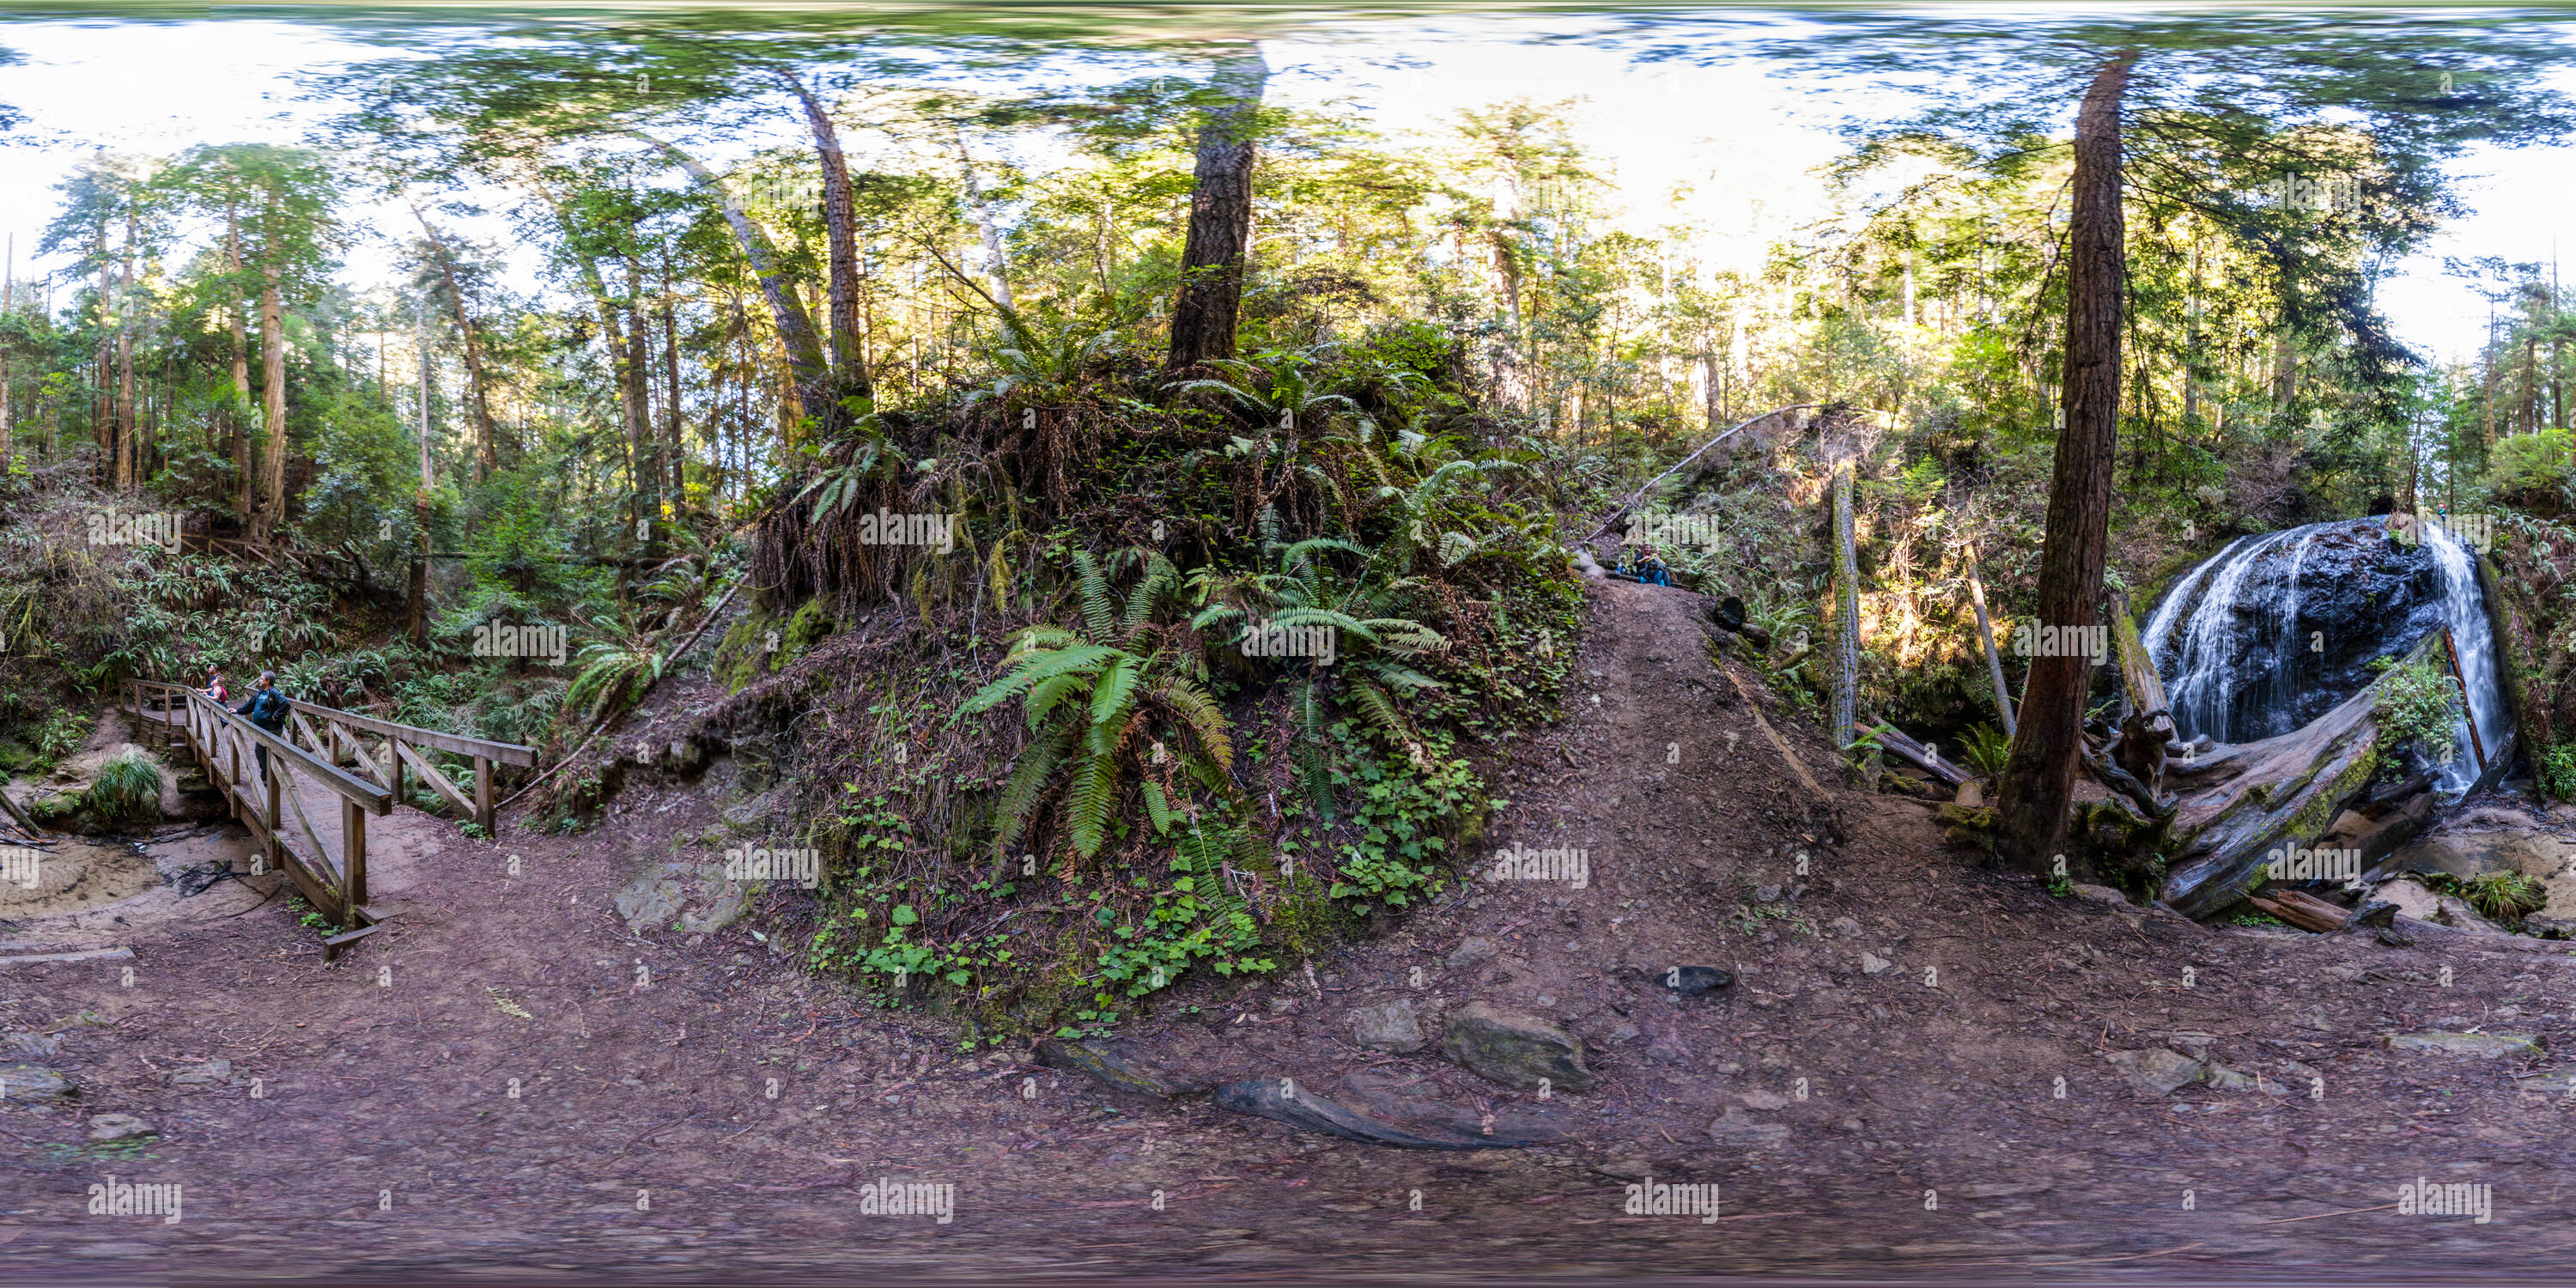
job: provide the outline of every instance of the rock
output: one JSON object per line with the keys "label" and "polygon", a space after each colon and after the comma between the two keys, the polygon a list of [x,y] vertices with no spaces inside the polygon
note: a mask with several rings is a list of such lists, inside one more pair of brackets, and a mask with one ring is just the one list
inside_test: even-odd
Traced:
{"label": "rock", "polygon": [[2208,1048],[2214,1040],[2213,1034],[2195,1031],[2177,1031],[2169,1035],[2173,1044],[2194,1059],[2206,1061]]}
{"label": "rock", "polygon": [[1983,791],[1978,781],[1972,779],[1961,784],[1954,795],[1954,804],[1965,809],[1981,809],[1986,805]]}
{"label": "rock", "polygon": [[1828,923],[1829,928],[1846,938],[1858,938],[1863,932],[1863,928],[1857,920],[1847,915],[1835,918]]}
{"label": "rock", "polygon": [[2080,899],[2091,903],[2115,906],[2121,909],[2129,909],[2131,905],[2126,895],[2117,889],[2096,884],[2077,884],[2072,887],[2073,894]]}
{"label": "rock", "polygon": [[1681,1042],[1677,1034],[1667,1031],[1654,1036],[1643,1053],[1650,1062],[1665,1064],[1682,1064],[1690,1059],[1690,1049]]}
{"label": "rock", "polygon": [[1498,950],[1491,940],[1480,936],[1470,936],[1463,939],[1455,950],[1445,959],[1444,964],[1451,969],[1468,969],[1492,960],[1498,955]]}
{"label": "rock", "polygon": [[1749,1108],[1761,1111],[1774,1111],[1784,1108],[1791,1102],[1790,1098],[1773,1092],[1757,1090],[1740,1094],[1738,1098]]}
{"label": "rock", "polygon": [[175,1067],[168,1073],[168,1081],[174,1086],[224,1085],[232,1080],[232,1068],[228,1060],[214,1060],[206,1062]]}
{"label": "rock", "polygon": [[0,1033],[0,1055],[12,1055],[36,1058],[50,1058],[60,1052],[60,1037],[29,1032]]}
{"label": "rock", "polygon": [[1563,1113],[1553,1105],[1496,1106],[1489,1110],[1439,1099],[1436,1086],[1421,1078],[1405,1078],[1388,1071],[1360,1068],[1345,1074],[1340,1101],[1350,1108],[1416,1136],[1443,1141],[1470,1141],[1495,1147],[1547,1143],[1566,1139],[1570,1129]]}
{"label": "rock", "polygon": [[1270,998],[1267,1008],[1272,1015],[1283,1015],[1293,1013],[1298,1009],[1299,999],[1282,996]]}
{"label": "rock", "polygon": [[1036,1045],[1036,1061],[1043,1067],[1079,1073],[1108,1090],[1160,1099],[1168,1099],[1207,1091],[1211,1082],[1150,1067],[1128,1051],[1114,1046],[1055,1039],[1041,1039]]}
{"label": "rock", "polygon": [[1747,1116],[1742,1108],[1729,1107],[1722,1117],[1712,1122],[1707,1130],[1711,1138],[1721,1143],[1747,1148],[1770,1148],[1785,1143],[1792,1129],[1785,1124],[1755,1119]]}
{"label": "rock", "polygon": [[2210,1063],[2207,1067],[2206,1080],[2211,1087],[2221,1090],[2245,1090],[2254,1089],[2277,1090],[2277,1088],[2265,1086],[2263,1080],[2257,1075],[2250,1075]]}
{"label": "rock", "polygon": [[0,1105],[10,1102],[31,1103],[67,1103],[77,1097],[79,1091],[72,1082],[54,1070],[30,1064],[0,1065]]}
{"label": "rock", "polygon": [[2424,1031],[2413,1033],[2388,1035],[2384,1041],[2391,1050],[2437,1053],[2486,1059],[2507,1055],[2532,1055],[2541,1053],[2536,1035],[2517,1033],[2480,1034],[2437,1031]]}
{"label": "rock", "polygon": [[2395,906],[2394,915],[2477,934],[2503,934],[2508,933],[2485,918],[2466,902],[2454,896],[2438,894],[2412,879],[2401,878],[2382,882],[2369,896],[2372,903],[2386,902]]}
{"label": "rock", "polygon": [[1862,954],[1861,965],[1864,974],[1873,976],[1888,970],[1892,964],[1889,960],[1866,951]]}
{"label": "rock", "polygon": [[1585,1065],[1580,1041],[1560,1028],[1531,1016],[1501,1010],[1477,1001],[1450,1013],[1445,1019],[1442,1055],[1490,1080],[1509,1086],[1537,1088],[1544,1079],[1553,1089],[1578,1093],[1590,1089],[1596,1078]]}
{"label": "rock", "polygon": [[1781,887],[1777,885],[1758,886],[1755,892],[1755,898],[1757,902],[1770,903],[1779,901],[1781,894]]}
{"label": "rock", "polygon": [[1625,1181],[1636,1181],[1650,1175],[1652,1171],[1651,1161],[1641,1158],[1612,1160],[1596,1166],[1593,1170],[1598,1174]]}
{"label": "rock", "polygon": [[1466,1150],[1516,1147],[1530,1142],[1493,1137],[1453,1138],[1417,1134],[1355,1111],[1287,1076],[1249,1079],[1226,1084],[1215,1091],[1212,1103],[1223,1110],[1271,1119],[1299,1129],[1396,1148],[1436,1150]]}
{"label": "rock", "polygon": [[112,1142],[156,1135],[155,1129],[142,1119],[126,1114],[108,1113],[94,1116],[89,1121],[89,1140],[100,1142]]}
{"label": "rock", "polygon": [[1415,1008],[1411,1001],[1400,1000],[1386,1004],[1353,1008],[1347,1016],[1354,1043],[1368,1049],[1408,1054],[1421,1050],[1427,1044]]}
{"label": "rock", "polygon": [[1731,985],[1733,978],[1731,972],[1718,968],[1700,965],[1676,965],[1656,974],[1654,978],[1656,983],[1677,996],[1697,996]]}
{"label": "rock", "polygon": [[1615,1027],[1610,1034],[1610,1041],[1624,1043],[1633,1041],[1643,1034],[1637,1025],[1623,1022]]}
{"label": "rock", "polygon": [[2130,1084],[2144,1094],[2159,1097],[2199,1079],[2205,1067],[2199,1062],[2164,1048],[2150,1048],[2144,1050],[2111,1052],[2104,1057]]}

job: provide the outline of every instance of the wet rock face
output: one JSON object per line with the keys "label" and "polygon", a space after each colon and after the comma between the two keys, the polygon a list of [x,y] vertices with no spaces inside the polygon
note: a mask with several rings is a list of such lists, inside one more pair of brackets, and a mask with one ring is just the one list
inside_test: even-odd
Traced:
{"label": "wet rock face", "polygon": [[[2209,735],[2223,742],[2244,742],[2288,733],[2315,720],[2374,679],[2373,660],[2397,656],[2443,621],[2444,582],[2436,556],[2426,545],[2394,542],[2377,521],[2324,524],[2250,554],[2221,631],[2202,631],[2195,647],[2187,647],[2192,612],[2180,613],[2158,653],[2214,679],[2216,683],[2170,683],[2183,736]],[[2187,578],[2174,593],[2206,596],[2218,577],[2195,584]]]}

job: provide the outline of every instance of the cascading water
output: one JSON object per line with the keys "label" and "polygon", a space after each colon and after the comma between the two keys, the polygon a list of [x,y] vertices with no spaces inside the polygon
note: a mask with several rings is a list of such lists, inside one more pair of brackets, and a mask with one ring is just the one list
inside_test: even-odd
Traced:
{"label": "cascading water", "polygon": [[[2496,652],[2472,553],[2455,535],[2432,524],[2421,525],[2421,542],[2394,541],[2382,519],[2322,523],[2238,539],[2180,579],[2151,615],[2143,639],[2165,683],[2178,731],[2185,740],[2205,735],[2219,742],[2246,742],[2288,733],[2314,720],[2371,682],[2375,659],[2400,656],[2430,632],[2449,626],[2458,655],[2479,745],[2492,757],[2503,747],[2509,719],[2496,676]],[[2446,796],[2460,796],[2479,778],[2480,768],[2466,719],[2457,731],[2459,751],[2442,769],[2438,785]]]}

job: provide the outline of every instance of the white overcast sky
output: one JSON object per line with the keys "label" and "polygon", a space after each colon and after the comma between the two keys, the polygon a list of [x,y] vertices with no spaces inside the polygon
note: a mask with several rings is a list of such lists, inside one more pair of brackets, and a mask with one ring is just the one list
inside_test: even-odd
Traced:
{"label": "white overcast sky", "polygon": [[[1700,224],[1717,235],[1716,257],[1733,263],[1757,263],[1769,239],[1831,211],[1823,185],[1811,168],[1835,152],[1834,106],[1801,99],[1792,87],[1752,66],[1635,65],[1613,47],[1529,40],[1544,27],[1529,19],[1454,19],[1266,42],[1274,100],[1295,105],[1342,99],[1364,107],[1390,132],[1441,130],[1460,111],[1522,96],[1545,103],[1571,99],[1582,141],[1608,163],[1640,232],[1674,222]],[[0,28],[0,43],[25,54],[27,64],[0,70],[0,98],[33,118],[13,146],[0,146],[0,232],[15,237],[17,276],[28,277],[36,241],[55,204],[51,186],[87,151],[100,147],[168,156],[200,142],[296,141],[330,106],[298,101],[292,73],[376,52],[325,29],[260,20],[153,25],[104,22],[15,24]],[[2445,361],[2466,356],[2483,337],[2488,307],[2467,286],[2440,274],[2441,255],[2551,263],[2576,200],[2576,148],[2548,148],[2481,155],[2460,167],[2470,213],[2383,289],[2382,300],[2404,341]],[[346,277],[361,287],[388,272],[384,245],[353,249]],[[368,212],[389,235],[409,236],[395,209]]]}

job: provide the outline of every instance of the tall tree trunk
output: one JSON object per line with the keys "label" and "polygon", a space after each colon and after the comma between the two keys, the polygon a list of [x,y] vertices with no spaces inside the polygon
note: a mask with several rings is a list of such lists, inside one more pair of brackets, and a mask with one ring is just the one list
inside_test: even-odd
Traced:
{"label": "tall tree trunk", "polygon": [[641,304],[642,278],[635,258],[625,258],[626,294],[622,307],[627,337],[626,359],[619,373],[631,454],[630,476],[636,495],[637,512],[640,522],[637,535],[648,558],[659,553],[658,533],[661,522],[662,473],[654,435],[650,402],[650,372],[652,353]]}
{"label": "tall tree trunk", "polygon": [[1859,612],[1853,512],[1854,466],[1850,447],[1845,446],[1833,466],[1831,502],[1835,593],[1836,666],[1833,693],[1833,742],[1838,747],[1848,747],[1856,737],[1857,672],[1859,651]]}
{"label": "tall tree trunk", "polygon": [[814,142],[821,168],[827,241],[829,350],[831,357],[830,403],[822,419],[826,433],[836,436],[852,417],[843,400],[872,400],[861,337],[860,302],[861,287],[857,267],[854,195],[836,128],[820,102],[791,74],[780,70],[776,75],[800,101]]}
{"label": "tall tree trunk", "polygon": [[963,131],[957,131],[953,137],[953,144],[961,167],[969,211],[978,229],[988,273],[993,280],[993,294],[1002,305],[1011,306],[1015,303],[1008,275],[1008,263],[993,210],[965,142]]}
{"label": "tall tree trunk", "polygon": [[672,511],[676,518],[686,504],[685,456],[679,345],[676,323],[675,292],[669,252],[666,248],[661,256],[662,282],[659,315],[663,337],[664,414],[663,419],[663,455],[668,471],[668,485]]}
{"label": "tall tree trunk", "polygon": [[116,347],[117,391],[115,402],[115,484],[121,491],[135,488],[139,441],[131,309],[136,231],[134,213],[130,209],[118,280]]}
{"label": "tall tree trunk", "polygon": [[262,403],[266,448],[261,462],[258,507],[254,519],[254,539],[266,540],[283,519],[286,507],[285,486],[287,449],[285,343],[281,291],[281,266],[271,257],[263,265],[260,297],[264,391]]}
{"label": "tall tree trunk", "polygon": [[474,416],[476,481],[483,482],[497,469],[497,450],[478,332],[470,317],[451,255],[436,229],[431,226],[416,203],[407,202],[423,230],[447,295],[452,319],[460,332],[468,373],[468,406]]}
{"label": "tall tree trunk", "polygon": [[1269,70],[1257,46],[1220,64],[1210,84],[1223,101],[1208,112],[1198,134],[1188,228],[1181,268],[1182,278],[1172,317],[1168,370],[1175,372],[1235,354],[1242,290],[1251,233],[1256,120]]}
{"label": "tall tree trunk", "polygon": [[108,256],[107,222],[103,217],[94,226],[93,251],[99,272],[96,293],[98,338],[91,374],[92,434],[98,450],[99,482],[114,485],[117,439],[110,382],[113,365],[113,333],[116,325],[115,278]]}
{"label": "tall tree trunk", "polygon": [[246,525],[254,507],[251,439],[246,424],[253,402],[249,373],[249,347],[247,317],[242,288],[243,263],[240,253],[237,211],[227,204],[226,252],[229,272],[233,279],[225,294],[231,342],[231,373],[237,400],[226,417],[230,430],[230,444],[235,472],[235,510],[240,520]]}
{"label": "tall tree trunk", "polygon": [[759,285],[784,349],[795,392],[794,403],[798,416],[819,420],[829,402],[829,368],[809,314],[793,282],[777,265],[777,254],[765,229],[750,217],[716,175],[689,154],[650,135],[631,131],[632,136],[664,152],[688,174],[698,190],[716,201]]}
{"label": "tall tree trunk", "polygon": [[[2100,67],[2080,107],[2076,127],[2068,258],[2068,294],[2062,431],[2056,451],[2037,599],[2037,622],[2062,628],[2098,626],[2116,448],[2125,278],[2121,111],[2132,56],[2124,52]],[[2046,870],[2063,845],[2082,745],[2080,728],[2093,660],[2087,655],[2032,658],[2009,760],[2000,784],[1997,823],[2004,856],[2030,871]]]}

